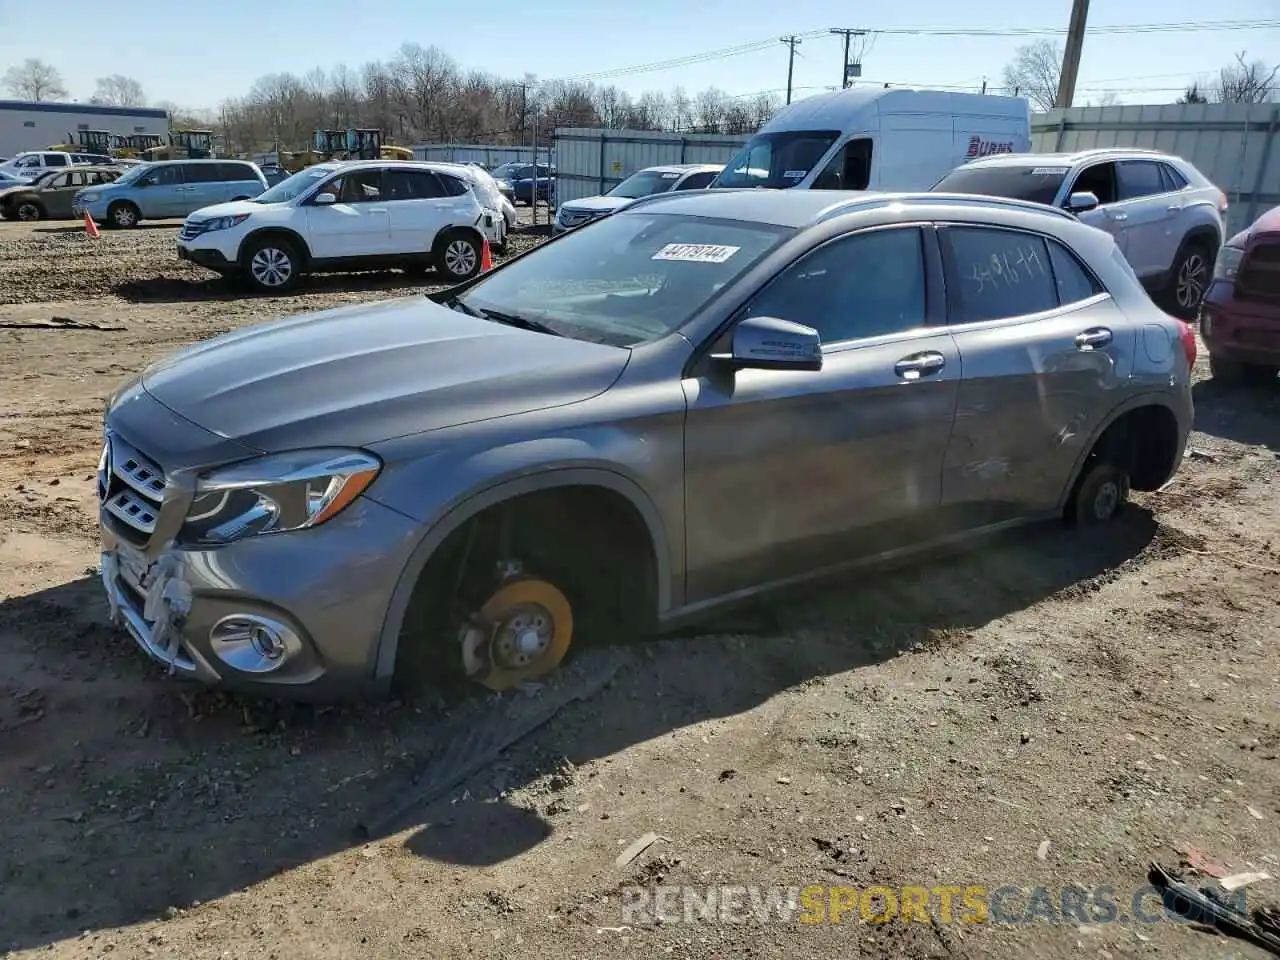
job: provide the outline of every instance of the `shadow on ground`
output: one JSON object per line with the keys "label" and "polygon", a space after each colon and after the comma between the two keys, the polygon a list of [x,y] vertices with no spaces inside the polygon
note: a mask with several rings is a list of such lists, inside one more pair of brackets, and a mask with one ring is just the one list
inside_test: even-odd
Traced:
{"label": "shadow on ground", "polygon": [[1195,429],[1200,432],[1248,445],[1264,445],[1280,451],[1280,377],[1275,377],[1268,383],[1249,386],[1225,386],[1213,379],[1199,381],[1193,387],[1193,396],[1196,408]]}
{"label": "shadow on ground", "polygon": [[[89,578],[0,604],[0,788],[1,894],[0,947],[31,948],[81,933],[155,918],[169,907],[215,900],[285,870],[341,851],[356,843],[354,826],[369,809],[408,786],[408,775],[457,711],[486,704],[394,703],[328,708],[261,702],[176,686],[143,660],[127,640],[102,624],[96,584]],[[504,754],[501,766],[508,789],[554,773],[566,759],[576,766],[704,720],[740,714],[790,688],[908,653],[957,643],[970,631],[1052,595],[1088,596],[1128,565],[1183,552],[1187,537],[1159,525],[1147,511],[1134,507],[1112,526],[1089,534],[1047,525],[877,575],[844,579],[707,623],[699,634],[650,641],[628,652],[629,663],[599,695],[564,708],[551,723]],[[491,865],[515,857],[551,836],[554,827],[537,813],[506,804],[490,770],[437,801],[408,815],[399,828],[422,823],[406,844],[417,855],[452,865]]]}

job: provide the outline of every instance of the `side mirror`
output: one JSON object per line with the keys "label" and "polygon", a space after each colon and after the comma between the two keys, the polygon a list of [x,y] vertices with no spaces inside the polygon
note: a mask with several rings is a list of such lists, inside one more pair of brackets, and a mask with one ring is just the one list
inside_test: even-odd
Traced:
{"label": "side mirror", "polygon": [[1077,192],[1071,194],[1066,205],[1066,209],[1071,213],[1076,214],[1089,211],[1095,209],[1099,206],[1099,199],[1093,192]]}
{"label": "side mirror", "polygon": [[738,369],[796,370],[817,371],[822,369],[822,352],[820,335],[812,328],[779,318],[758,316],[746,318],[733,329],[731,353],[713,355],[714,359],[727,363]]}
{"label": "side mirror", "polygon": [[337,198],[335,194],[328,192],[323,192],[318,194],[313,198],[313,202],[317,205],[331,205],[337,203]]}

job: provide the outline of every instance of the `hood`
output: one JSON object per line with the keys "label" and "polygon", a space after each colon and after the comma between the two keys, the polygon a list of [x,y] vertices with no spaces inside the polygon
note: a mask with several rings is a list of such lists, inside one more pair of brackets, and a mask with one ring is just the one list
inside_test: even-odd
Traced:
{"label": "hood", "polygon": [[31,184],[16,184],[8,186],[0,185],[0,199],[8,195],[29,190]]}
{"label": "hood", "polygon": [[625,349],[522,330],[462,314],[419,296],[316,313],[252,327],[192,346],[144,370],[142,386],[170,410],[215,434],[265,452],[329,445],[360,446],[388,439],[585,400],[608,389],[623,370],[631,353]]}
{"label": "hood", "polygon": [[193,222],[197,222],[220,217],[258,213],[266,209],[269,205],[242,200],[237,200],[213,205],[201,208],[189,215],[187,219]]}
{"label": "hood", "polygon": [[1280,233],[1280,206],[1276,206],[1264,213],[1249,227],[1229,239],[1227,245],[1238,247],[1244,247],[1253,235],[1261,233]]}
{"label": "hood", "polygon": [[605,213],[612,212],[632,202],[634,198],[595,196],[562,203],[559,208],[576,212]]}

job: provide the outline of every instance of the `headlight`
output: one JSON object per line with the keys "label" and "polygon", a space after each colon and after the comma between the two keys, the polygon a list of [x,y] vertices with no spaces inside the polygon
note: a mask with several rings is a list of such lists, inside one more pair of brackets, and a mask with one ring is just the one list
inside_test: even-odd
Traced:
{"label": "headlight", "polygon": [[320,525],[340,512],[371,484],[381,468],[380,460],[360,450],[305,450],[263,457],[216,470],[200,478],[179,539],[186,543],[223,544],[253,536],[297,530]]}
{"label": "headlight", "polygon": [[1220,251],[1215,264],[1214,273],[1214,279],[1234,281],[1244,252],[1242,248],[1227,246],[1223,246]]}
{"label": "headlight", "polygon": [[97,201],[100,195],[95,192],[89,192],[78,196],[74,199],[81,203],[89,203]]}
{"label": "headlight", "polygon": [[248,214],[242,214],[238,215],[224,216],[197,222],[202,229],[202,232],[207,232],[232,228],[246,221],[252,215]]}

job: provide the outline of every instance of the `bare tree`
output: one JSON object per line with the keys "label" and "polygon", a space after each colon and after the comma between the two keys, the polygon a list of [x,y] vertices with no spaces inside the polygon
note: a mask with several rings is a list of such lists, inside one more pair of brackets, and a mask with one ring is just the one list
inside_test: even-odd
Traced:
{"label": "bare tree", "polygon": [[90,103],[129,107],[141,107],[146,105],[146,98],[142,85],[135,79],[118,73],[97,79],[95,92]]}
{"label": "bare tree", "polygon": [[34,101],[65,100],[69,94],[60,74],[56,68],[37,58],[28,58],[21,63],[10,67],[3,76],[3,86],[16,97]]}
{"label": "bare tree", "polygon": [[728,115],[731,101],[724,92],[714,87],[710,87],[697,94],[694,103],[694,110],[698,127],[702,131],[710,133],[722,133]]}
{"label": "bare tree", "polygon": [[1053,41],[1045,39],[1016,48],[1014,58],[1003,68],[1003,81],[1009,92],[1027,97],[1034,106],[1043,111],[1051,109],[1055,102],[1060,82],[1063,51],[1061,45]]}
{"label": "bare tree", "polygon": [[1211,96],[1216,102],[1253,104],[1267,102],[1277,90],[1277,76],[1280,72],[1280,65],[1268,67],[1260,58],[1246,64],[1245,52],[1236,54],[1236,62],[1220,70],[1218,79],[1211,89]]}

